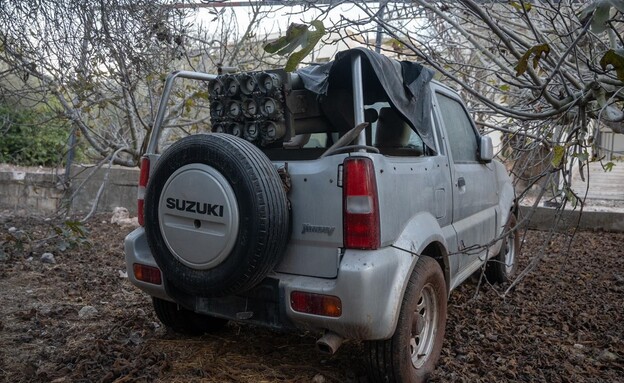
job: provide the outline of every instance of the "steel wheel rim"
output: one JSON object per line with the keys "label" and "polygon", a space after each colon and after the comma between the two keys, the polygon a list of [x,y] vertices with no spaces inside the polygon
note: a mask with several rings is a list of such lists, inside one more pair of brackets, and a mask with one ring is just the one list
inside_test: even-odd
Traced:
{"label": "steel wheel rim", "polygon": [[412,326],[410,338],[410,349],[412,365],[417,369],[422,367],[428,359],[434,347],[436,335],[438,331],[438,301],[432,284],[428,284],[423,287],[420,293],[417,304],[412,317]]}
{"label": "steel wheel rim", "polygon": [[505,248],[505,254],[504,259],[505,267],[505,271],[507,275],[511,275],[514,269],[515,259],[516,257],[515,234],[514,232],[510,232],[507,238]]}

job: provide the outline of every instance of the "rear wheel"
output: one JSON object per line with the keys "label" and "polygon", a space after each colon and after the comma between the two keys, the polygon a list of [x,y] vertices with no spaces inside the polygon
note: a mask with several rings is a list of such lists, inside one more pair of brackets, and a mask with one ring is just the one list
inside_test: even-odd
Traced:
{"label": "rear wheel", "polygon": [[369,374],[373,382],[426,382],[429,376],[434,369],[440,354],[444,337],[447,309],[447,299],[446,286],[442,270],[436,261],[432,258],[423,256],[418,261],[408,283],[403,299],[396,330],[392,338],[382,341],[374,341],[368,342]]}
{"label": "rear wheel", "polygon": [[172,302],[153,297],[153,306],[156,314],[161,323],[175,332],[191,335],[200,335],[206,333],[211,333],[220,330],[227,324],[227,320],[200,314],[194,312],[183,308]]}
{"label": "rear wheel", "polygon": [[520,239],[517,230],[510,231],[516,227],[516,218],[512,213],[504,230],[506,234],[502,241],[501,249],[497,255],[488,261],[485,272],[488,280],[493,283],[503,283],[508,282],[515,273],[517,268],[517,257],[520,246]]}

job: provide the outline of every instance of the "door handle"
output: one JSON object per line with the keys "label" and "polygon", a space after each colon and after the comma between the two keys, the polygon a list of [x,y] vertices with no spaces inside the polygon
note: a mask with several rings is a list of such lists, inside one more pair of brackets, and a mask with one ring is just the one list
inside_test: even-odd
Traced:
{"label": "door handle", "polygon": [[460,188],[464,187],[466,184],[465,179],[462,177],[460,177],[459,179],[458,177],[457,186]]}

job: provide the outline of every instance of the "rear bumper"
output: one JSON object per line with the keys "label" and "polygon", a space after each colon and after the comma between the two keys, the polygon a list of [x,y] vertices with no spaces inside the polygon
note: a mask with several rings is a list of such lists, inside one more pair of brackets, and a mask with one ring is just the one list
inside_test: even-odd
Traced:
{"label": "rear bumper", "polygon": [[146,239],[145,233],[143,228],[138,228],[127,235],[124,242],[124,247],[127,273],[130,282],[151,296],[157,297],[166,300],[173,301],[166,292],[163,285],[156,285],[137,280],[134,273],[133,266],[136,263],[150,266],[158,268],[156,262],[153,257]]}
{"label": "rear bumper", "polygon": [[[208,298],[183,296],[162,285],[155,285],[136,280],[133,271],[133,264],[137,263],[157,267],[146,240],[143,228],[139,228],[128,235],[125,240],[126,262],[130,281],[149,295],[176,302],[198,312],[241,322],[246,322],[278,328],[294,328],[323,331],[330,330],[346,338],[367,340],[386,339],[392,336],[397,323],[400,306],[408,278],[417,260],[414,255],[391,247],[370,251],[346,250],[341,260],[337,278],[331,279],[275,273],[270,273],[263,283],[244,295],[220,298]],[[293,310],[290,303],[290,296],[293,291],[298,291],[337,296],[342,301],[342,315],[336,318],[302,313]]]}

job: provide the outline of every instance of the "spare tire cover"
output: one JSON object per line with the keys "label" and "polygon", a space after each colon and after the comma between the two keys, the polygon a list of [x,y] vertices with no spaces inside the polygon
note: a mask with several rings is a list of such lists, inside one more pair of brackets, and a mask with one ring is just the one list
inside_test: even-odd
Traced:
{"label": "spare tire cover", "polygon": [[200,296],[224,296],[248,290],[262,280],[280,261],[286,245],[289,227],[288,205],[281,179],[271,161],[257,148],[245,140],[226,134],[206,134],[189,136],[180,140],[167,149],[160,158],[147,186],[145,201],[145,233],[152,253],[166,280],[166,285],[188,294]]}

